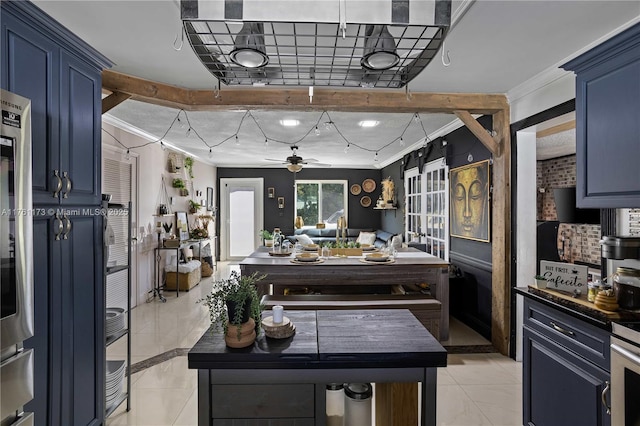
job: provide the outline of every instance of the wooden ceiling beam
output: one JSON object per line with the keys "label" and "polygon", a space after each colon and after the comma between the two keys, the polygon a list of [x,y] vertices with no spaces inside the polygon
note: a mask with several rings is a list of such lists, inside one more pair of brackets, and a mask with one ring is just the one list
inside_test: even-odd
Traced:
{"label": "wooden ceiling beam", "polygon": [[133,95],[119,92],[113,92],[108,96],[102,99],[102,115],[119,104],[130,98]]}
{"label": "wooden ceiling beam", "polygon": [[536,132],[536,138],[540,138],[548,136],[572,129],[575,129],[576,125],[576,120],[572,120],[565,123],[560,124],[546,129],[540,130]]}
{"label": "wooden ceiling beam", "polygon": [[403,92],[391,90],[374,90],[332,89],[316,88],[311,103],[306,88],[223,88],[219,91],[209,90],[192,90],[130,76],[105,69],[102,75],[103,88],[112,91],[129,94],[134,99],[154,104],[192,111],[209,110],[256,110],[341,111],[361,112],[434,113],[452,113],[457,110],[464,110],[474,114],[493,114],[509,107],[505,95],[493,94],[427,93],[414,93],[409,97]]}
{"label": "wooden ceiling beam", "polygon": [[494,156],[500,156],[500,145],[490,134],[468,111],[460,110],[453,111],[466,126],[483,144]]}

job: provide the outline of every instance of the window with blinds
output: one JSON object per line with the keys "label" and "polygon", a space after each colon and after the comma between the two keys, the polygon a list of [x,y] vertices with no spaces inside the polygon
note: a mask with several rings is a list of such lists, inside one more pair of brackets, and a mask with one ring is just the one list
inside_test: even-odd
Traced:
{"label": "window with blinds", "polygon": [[[129,163],[109,158],[103,158],[103,193],[112,195],[111,204],[121,204],[126,206],[131,199],[132,185],[132,167]],[[107,258],[107,266],[118,265],[126,265],[128,260],[128,217],[124,215],[107,215],[105,225],[110,228],[107,233],[113,232],[113,238],[105,238]],[[128,309],[127,285],[128,273],[126,269],[107,276],[106,293],[107,307],[116,307]]]}

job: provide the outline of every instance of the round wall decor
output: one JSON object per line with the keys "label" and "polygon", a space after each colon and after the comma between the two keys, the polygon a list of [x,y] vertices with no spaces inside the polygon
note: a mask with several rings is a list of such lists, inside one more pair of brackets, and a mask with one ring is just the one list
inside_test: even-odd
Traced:
{"label": "round wall decor", "polygon": [[374,180],[372,179],[365,179],[362,184],[362,188],[365,192],[369,193],[373,192],[376,188],[376,184]]}
{"label": "round wall decor", "polygon": [[358,184],[354,184],[350,186],[350,191],[352,195],[359,195],[361,192],[361,186]]}
{"label": "round wall decor", "polygon": [[360,203],[362,207],[369,207],[371,204],[371,198],[368,196],[364,196],[360,199]]}

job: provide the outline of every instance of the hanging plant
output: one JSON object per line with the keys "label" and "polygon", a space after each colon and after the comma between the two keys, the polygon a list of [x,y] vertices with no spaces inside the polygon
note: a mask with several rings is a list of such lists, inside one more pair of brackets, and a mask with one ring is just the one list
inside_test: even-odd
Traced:
{"label": "hanging plant", "polygon": [[188,173],[190,179],[192,179],[194,178],[193,171],[193,158],[191,157],[186,157],[184,160],[184,166],[186,169]]}
{"label": "hanging plant", "polygon": [[175,178],[174,180],[173,178],[172,184],[173,188],[182,189],[186,188],[186,186],[184,180],[180,178]]}

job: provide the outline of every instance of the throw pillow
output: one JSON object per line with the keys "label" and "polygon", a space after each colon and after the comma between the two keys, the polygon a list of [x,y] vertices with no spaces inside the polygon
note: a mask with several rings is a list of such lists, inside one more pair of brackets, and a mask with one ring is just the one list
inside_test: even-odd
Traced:
{"label": "throw pillow", "polygon": [[356,241],[356,243],[364,244],[373,245],[376,239],[376,234],[373,232],[360,232],[360,233]]}
{"label": "throw pillow", "polygon": [[300,234],[295,236],[298,242],[304,246],[314,244],[313,240],[308,236],[304,234]]}
{"label": "throw pillow", "polygon": [[398,249],[402,247],[402,235],[394,235],[391,241],[391,247]]}

